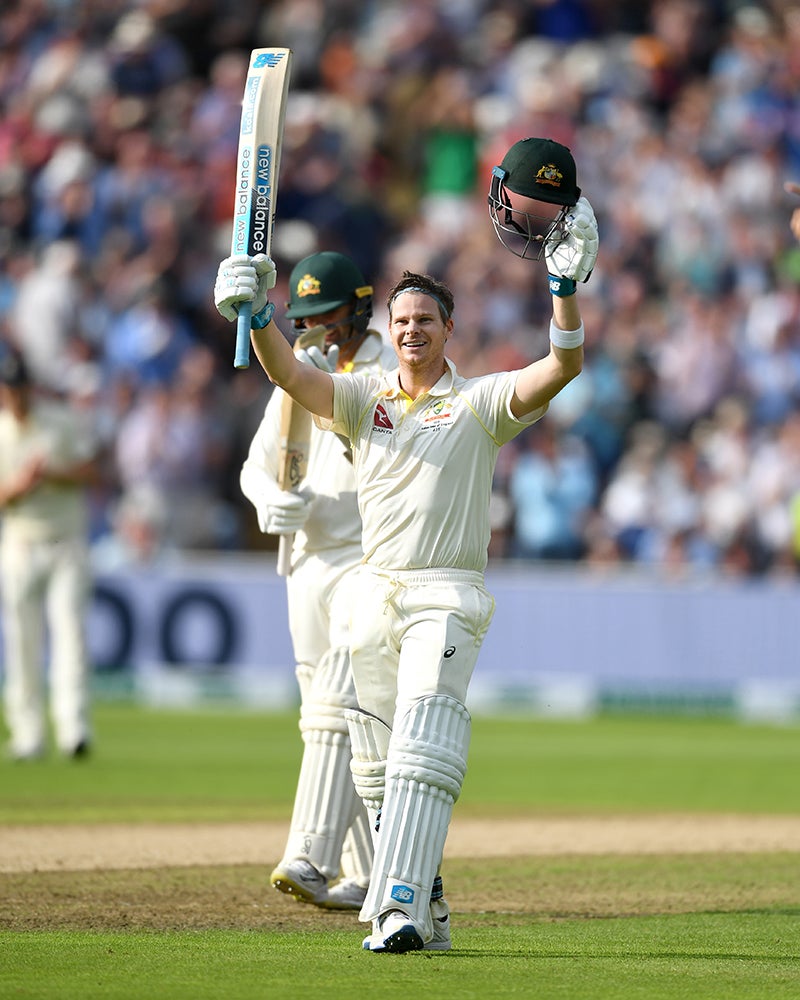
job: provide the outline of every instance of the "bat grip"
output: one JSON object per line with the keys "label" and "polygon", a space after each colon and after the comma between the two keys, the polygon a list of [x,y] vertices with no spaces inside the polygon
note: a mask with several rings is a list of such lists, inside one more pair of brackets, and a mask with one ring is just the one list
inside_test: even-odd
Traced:
{"label": "bat grip", "polygon": [[252,312],[252,302],[243,302],[240,307],[237,320],[236,347],[235,352],[234,367],[238,369],[248,369],[250,362],[250,331]]}
{"label": "bat grip", "polygon": [[293,535],[280,535],[279,542],[277,566],[277,574],[284,577],[291,575],[291,555],[293,540]]}

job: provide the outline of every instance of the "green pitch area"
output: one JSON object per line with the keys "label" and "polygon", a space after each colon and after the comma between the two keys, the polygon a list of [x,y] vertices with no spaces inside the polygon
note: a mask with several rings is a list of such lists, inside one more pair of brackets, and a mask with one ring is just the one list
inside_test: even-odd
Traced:
{"label": "green pitch area", "polygon": [[[163,712],[116,704],[97,706],[95,755],[83,762],[49,760],[23,765],[0,763],[0,997],[205,1000],[383,997],[492,998],[516,997],[615,1000],[762,1000],[800,997],[800,964],[797,929],[800,916],[800,854],[788,849],[579,855],[567,844],[545,856],[457,857],[446,862],[445,882],[453,913],[454,951],[445,954],[371,955],[359,949],[364,928],[353,913],[323,913],[269,890],[263,865],[198,865],[148,869],[14,871],[3,865],[3,833],[23,823],[66,838],[70,825],[83,824],[130,824],[132,839],[141,823],[288,821],[301,745],[295,717],[225,711]],[[722,815],[791,820],[800,813],[800,727],[751,727],[720,719],[609,716],[574,723],[511,718],[474,720],[468,777],[456,817],[482,817],[498,839],[508,818],[568,818],[587,825],[613,816],[701,815],[709,825]]]}

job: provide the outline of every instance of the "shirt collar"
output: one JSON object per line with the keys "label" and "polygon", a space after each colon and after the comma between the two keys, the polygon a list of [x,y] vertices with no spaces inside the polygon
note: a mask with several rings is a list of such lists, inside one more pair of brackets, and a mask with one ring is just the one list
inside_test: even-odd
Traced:
{"label": "shirt collar", "polygon": [[[450,359],[445,357],[445,362],[448,369],[428,392],[428,395],[435,396],[445,396],[451,391],[457,374],[456,367]],[[399,369],[395,368],[385,376],[390,388],[389,396],[393,398],[400,395],[405,395],[400,386],[400,374]]]}

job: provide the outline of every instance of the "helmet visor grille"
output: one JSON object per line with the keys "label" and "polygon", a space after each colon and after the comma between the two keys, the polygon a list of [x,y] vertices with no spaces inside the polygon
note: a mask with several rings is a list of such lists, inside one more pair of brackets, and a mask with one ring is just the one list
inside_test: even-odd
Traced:
{"label": "helmet visor grille", "polygon": [[558,244],[565,236],[565,219],[567,212],[567,206],[563,206],[556,217],[539,215],[514,209],[500,177],[495,174],[492,179],[492,183],[488,200],[490,217],[497,236],[506,248],[517,256],[525,259],[538,260],[543,258],[549,244]]}

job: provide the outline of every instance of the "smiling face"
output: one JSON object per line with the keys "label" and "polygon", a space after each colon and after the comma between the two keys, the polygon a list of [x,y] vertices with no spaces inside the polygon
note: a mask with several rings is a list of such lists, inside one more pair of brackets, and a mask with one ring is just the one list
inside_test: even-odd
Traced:
{"label": "smiling face", "polygon": [[444,352],[445,344],[453,328],[452,318],[445,321],[435,299],[421,291],[410,290],[399,293],[393,301],[389,326],[389,335],[401,367],[421,372],[429,370],[436,375],[435,382],[444,370]]}

